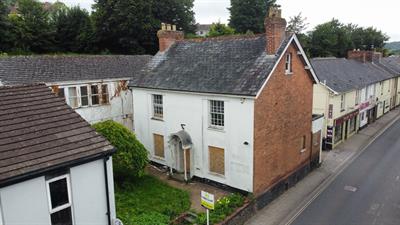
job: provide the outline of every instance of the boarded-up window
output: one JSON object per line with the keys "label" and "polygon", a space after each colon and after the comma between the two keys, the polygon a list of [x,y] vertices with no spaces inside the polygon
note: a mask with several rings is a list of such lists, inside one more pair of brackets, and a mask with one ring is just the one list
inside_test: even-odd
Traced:
{"label": "boarded-up window", "polygon": [[164,137],[162,135],[154,134],[153,133],[154,143],[154,152],[155,156],[162,158],[165,158],[164,147]]}
{"label": "boarded-up window", "polygon": [[225,175],[225,164],[224,149],[215,147],[209,146],[209,168],[210,172],[215,173],[222,175]]}

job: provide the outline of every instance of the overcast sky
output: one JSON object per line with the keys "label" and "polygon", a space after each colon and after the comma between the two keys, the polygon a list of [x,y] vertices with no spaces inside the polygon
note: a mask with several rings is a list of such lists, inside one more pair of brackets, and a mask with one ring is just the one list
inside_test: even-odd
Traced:
{"label": "overcast sky", "polygon": [[[388,34],[391,38],[391,41],[400,41],[400,29],[398,16],[400,7],[400,1],[398,0],[368,0],[337,0],[333,1],[329,0],[278,0],[278,4],[282,5],[283,16],[288,19],[292,16],[297,15],[300,11],[306,17],[309,24],[309,29],[311,29],[316,25],[330,20],[336,18],[345,23],[353,23],[362,26],[372,26],[377,28]],[[210,23],[220,21],[226,24],[229,18],[229,13],[227,9],[230,5],[230,0],[195,0],[195,5],[196,21],[200,23]],[[79,5],[89,10],[93,0],[60,0],[69,5]],[[47,1],[53,2],[56,0],[48,0]]]}

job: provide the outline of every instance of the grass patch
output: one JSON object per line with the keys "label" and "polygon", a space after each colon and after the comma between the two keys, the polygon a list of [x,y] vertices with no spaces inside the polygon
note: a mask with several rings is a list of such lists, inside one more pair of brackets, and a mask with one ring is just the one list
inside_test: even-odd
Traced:
{"label": "grass patch", "polygon": [[190,208],[190,198],[188,192],[174,188],[154,177],[147,175],[143,176],[142,178],[130,179],[123,183],[116,185],[115,195],[116,203],[117,217],[121,219],[125,225],[163,225],[168,224],[173,219]]}

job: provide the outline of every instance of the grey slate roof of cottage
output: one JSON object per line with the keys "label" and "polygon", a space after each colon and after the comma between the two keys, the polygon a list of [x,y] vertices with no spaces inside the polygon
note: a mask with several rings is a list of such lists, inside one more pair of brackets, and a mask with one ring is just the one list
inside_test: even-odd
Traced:
{"label": "grey slate roof of cottage", "polygon": [[266,42],[265,35],[257,35],[255,36],[246,36],[198,39],[178,41],[173,45],[164,53],[159,53],[153,58],[140,76],[136,76],[130,81],[129,86],[134,87],[191,92],[224,94],[250,96],[256,96],[272,70],[275,64],[293,36],[288,36],[281,45],[276,55],[267,55],[265,50]]}
{"label": "grey slate roof of cottage", "polygon": [[313,68],[321,83],[326,82],[326,85],[334,91],[340,93],[344,93],[352,90],[359,89],[363,88],[371,84],[392,78],[394,76],[377,65],[370,63],[364,63],[354,60],[350,60],[342,58],[317,58],[310,60]]}
{"label": "grey slate roof of cottage", "polygon": [[380,62],[383,66],[385,68],[390,72],[394,74],[396,75],[394,76],[399,76],[400,74],[400,57],[398,56],[393,56],[389,57],[383,58],[382,59]]}
{"label": "grey slate roof of cottage", "polygon": [[151,57],[147,55],[135,56],[125,56],[111,55],[107,56],[101,55],[91,55],[69,56],[62,55],[52,56],[26,56],[4,57],[0,57],[0,82],[6,85],[18,85],[38,83],[48,83],[68,81],[80,81],[129,78],[134,76],[137,72],[141,70],[146,63],[150,61]]}
{"label": "grey slate roof of cottage", "polygon": [[0,87],[0,186],[4,186],[30,174],[35,174],[84,160],[88,161],[103,157],[114,152],[113,148],[107,140],[100,135],[78,114],[66,104],[64,99],[55,96],[47,86],[43,85],[32,85],[30,86]]}

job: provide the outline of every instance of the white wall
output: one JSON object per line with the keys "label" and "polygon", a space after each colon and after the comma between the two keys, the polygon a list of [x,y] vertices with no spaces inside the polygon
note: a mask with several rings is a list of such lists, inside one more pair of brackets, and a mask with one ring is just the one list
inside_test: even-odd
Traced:
{"label": "white wall", "polygon": [[68,87],[78,87],[79,85],[102,84],[108,84],[109,102],[111,103],[104,105],[88,106],[75,108],[75,111],[83,117],[87,121],[92,124],[103,121],[108,120],[113,120],[120,123],[124,125],[129,129],[132,130],[133,111],[132,100],[132,95],[130,90],[122,91],[118,94],[116,94],[119,86],[119,80],[108,80],[106,81],[103,80],[99,81],[91,81],[71,82],[62,82],[54,84],[49,83],[48,86],[58,85],[61,88],[65,88],[65,96],[67,100],[69,98]]}
{"label": "white wall", "polygon": [[[98,160],[93,162],[74,167],[70,169],[72,204],[74,225],[108,225],[105,184],[103,160]],[[0,197],[3,220],[5,225],[51,225],[50,213],[45,177],[43,176],[9,186],[0,189]],[[114,195],[109,196],[112,203],[111,212],[112,216],[115,216],[114,201]]]}
{"label": "white wall", "polygon": [[29,180],[21,183],[6,187],[0,189],[0,198],[3,216],[3,221],[5,225],[51,225],[49,210],[45,179],[43,176],[35,179]]}
{"label": "white wall", "polygon": [[98,160],[93,162],[74,167],[70,169],[72,196],[73,209],[74,211],[75,225],[108,225],[107,208],[107,203],[105,183],[104,168],[103,160]]}
{"label": "white wall", "polygon": [[[219,96],[215,95],[199,95],[188,93],[166,92],[155,91],[140,89],[133,89],[135,131],[138,138],[150,152],[151,156],[154,156],[153,133],[163,135],[165,143],[165,160],[159,159],[152,157],[153,161],[170,166],[174,160],[172,158],[171,151],[168,146],[169,136],[181,130],[181,124],[186,124],[185,130],[190,134],[194,145],[191,151],[191,167],[192,175],[202,178],[205,178],[247,191],[252,192],[253,186],[253,128],[254,102],[251,98],[241,102],[241,98]],[[225,101],[225,129],[222,131],[217,131],[209,128],[208,119],[208,100],[218,100]],[[225,176],[217,176],[209,173],[208,146],[220,147],[225,149]],[[162,94],[164,103],[164,121],[152,120],[152,94]],[[243,145],[247,141],[250,145]]]}

